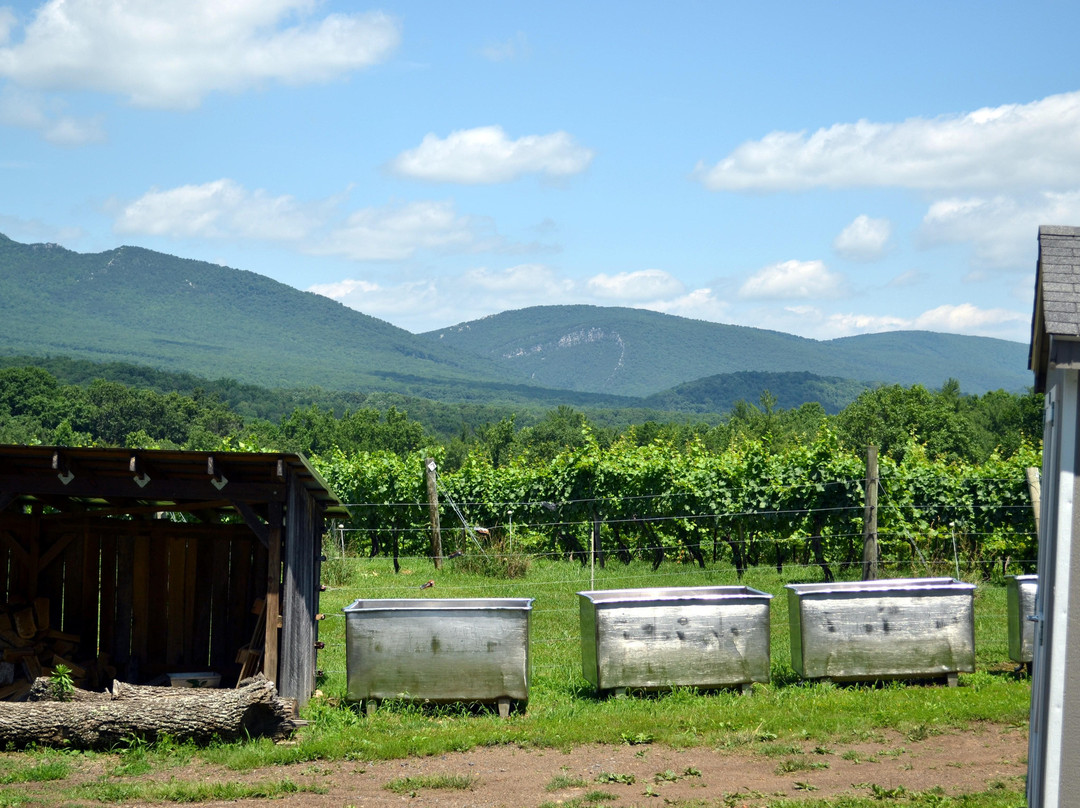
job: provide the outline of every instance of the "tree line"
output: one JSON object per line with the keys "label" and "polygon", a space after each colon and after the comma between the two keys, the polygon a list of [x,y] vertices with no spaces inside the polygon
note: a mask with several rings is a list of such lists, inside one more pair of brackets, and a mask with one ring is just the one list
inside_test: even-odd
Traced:
{"label": "tree line", "polygon": [[1026,442],[1037,443],[1042,433],[1042,394],[994,391],[979,395],[964,394],[953,379],[935,391],[919,386],[888,385],[865,391],[835,416],[815,402],[789,409],[777,408],[775,397],[765,390],[755,404],[740,400],[730,412],[707,419],[674,414],[662,420],[655,417],[628,424],[605,411],[589,412],[563,405],[526,418],[514,413],[480,422],[463,419],[455,433],[436,432],[398,406],[366,407],[344,394],[332,402],[323,402],[320,390],[311,394],[319,400],[297,401],[277,419],[254,413],[245,401],[266,401],[265,390],[240,391],[241,399],[224,400],[219,390],[194,386],[189,393],[159,391],[134,379],[129,383],[98,378],[78,383],[64,383],[44,368],[27,365],[0,368],[0,442],[212,450],[228,445],[322,456],[336,450],[346,453],[385,451],[400,455],[439,447],[445,469],[459,468],[471,457],[482,456],[496,469],[516,459],[544,461],[593,441],[602,449],[621,441],[643,446],[658,442],[679,446],[698,444],[710,451],[723,451],[749,440],[758,440],[775,450],[812,438],[825,426],[834,432],[841,447],[861,451],[874,444],[883,456],[901,457],[909,445],[922,445],[930,457],[977,463],[986,461],[994,453],[1010,457]]}

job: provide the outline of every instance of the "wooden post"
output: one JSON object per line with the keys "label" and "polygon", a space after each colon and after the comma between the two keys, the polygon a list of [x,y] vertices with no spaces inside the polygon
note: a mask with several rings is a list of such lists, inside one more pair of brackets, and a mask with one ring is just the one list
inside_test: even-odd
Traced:
{"label": "wooden post", "polygon": [[263,674],[269,680],[277,683],[279,662],[279,645],[281,574],[283,508],[281,502],[271,502],[269,512],[267,588],[265,602],[265,632],[263,658]]}
{"label": "wooden post", "polygon": [[1034,520],[1037,533],[1040,526],[1040,508],[1041,490],[1040,473],[1038,469],[1033,467],[1027,467],[1025,473],[1034,515]]}
{"label": "wooden post", "polygon": [[432,532],[431,545],[431,552],[436,570],[442,568],[442,554],[441,535],[436,478],[436,471],[437,467],[434,458],[425,458],[425,472],[427,487],[429,511]]}
{"label": "wooden post", "polygon": [[864,532],[864,541],[862,567],[862,580],[876,580],[878,576],[877,512],[878,502],[878,471],[877,448],[870,445],[867,450],[866,478],[865,483]]}

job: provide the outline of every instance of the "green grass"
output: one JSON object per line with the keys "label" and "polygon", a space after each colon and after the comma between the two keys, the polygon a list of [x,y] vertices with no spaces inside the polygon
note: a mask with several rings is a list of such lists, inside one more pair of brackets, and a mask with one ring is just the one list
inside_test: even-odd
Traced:
{"label": "green grass", "polygon": [[[525,578],[494,579],[455,570],[452,560],[443,571],[434,571],[427,560],[407,558],[396,576],[388,559],[348,559],[347,584],[324,592],[320,609],[329,616],[319,629],[327,648],[320,652],[319,665],[327,673],[319,685],[325,697],[313,699],[304,714],[313,723],[299,733],[296,745],[277,746],[265,740],[217,747],[200,754],[237,770],[314,759],[387,759],[443,753],[500,744],[568,749],[580,744],[664,744],[676,747],[753,748],[767,752],[770,744],[826,747],[870,737],[888,727],[914,739],[987,721],[1020,727],[1027,724],[1030,682],[1013,676],[1008,658],[1005,587],[980,583],[975,600],[977,673],[960,676],[960,688],[901,682],[847,685],[801,681],[791,669],[785,583],[812,578],[815,570],[790,566],[782,575],[770,568],[750,569],[741,583],[771,593],[771,683],[757,685],[748,697],[732,689],[701,694],[690,687],[620,699],[598,699],[581,672],[577,592],[592,588],[738,584],[734,570],[722,565],[704,569],[666,562],[655,574],[647,563],[609,563],[606,569],[590,569],[574,563],[534,560]],[[347,703],[343,608],[357,598],[422,597],[430,593],[436,597],[533,597],[531,648],[532,673],[528,708],[502,721],[492,708],[473,709],[465,704],[433,707],[402,702],[384,703],[371,717]],[[422,593],[418,585],[432,577],[437,586]]]}
{"label": "green grass", "polygon": [[[815,569],[790,567],[782,574],[763,568],[750,569],[741,583],[771,593],[771,683],[756,685],[749,696],[732,689],[705,693],[686,687],[622,698],[599,699],[581,673],[577,591],[591,589],[739,584],[734,571],[725,566],[696,567],[665,562],[655,574],[647,563],[609,563],[606,569],[591,570],[576,563],[534,560],[524,578],[494,579],[454,569],[452,561],[440,572],[424,560],[404,559],[396,576],[388,559],[348,559],[339,564],[340,583],[322,594],[321,609],[329,617],[320,624],[320,637],[326,644],[317,661],[326,674],[319,685],[323,695],[313,698],[302,714],[311,723],[297,732],[294,743],[283,745],[264,739],[199,748],[174,744],[132,744],[108,758],[108,777],[71,798],[100,801],[166,801],[242,799],[225,785],[132,785],[121,778],[198,759],[245,772],[279,764],[321,760],[380,760],[432,755],[496,745],[567,750],[589,743],[686,748],[736,749],[762,755],[764,765],[788,767],[794,773],[828,764],[820,755],[848,756],[845,745],[863,742],[894,743],[897,731],[908,743],[938,734],[993,723],[1001,731],[1024,731],[1029,716],[1030,682],[1014,675],[1007,654],[1006,589],[999,583],[980,583],[975,597],[977,672],[960,676],[960,687],[899,682],[846,685],[801,681],[791,669],[785,583],[815,579]],[[504,721],[493,708],[464,705],[427,706],[401,701],[384,703],[369,717],[347,701],[343,608],[358,597],[534,597],[530,646],[532,673],[528,706]],[[1012,783],[975,795],[948,798],[934,792],[900,794],[892,803],[903,807],[1014,808],[1022,802]],[[63,776],[63,757],[12,756],[13,767],[1,766],[5,778]],[[883,804],[869,789],[866,796],[829,804],[857,808]],[[769,806],[824,807],[809,791],[802,802],[768,801]],[[297,786],[283,781],[252,787],[284,794]],[[585,806],[605,802],[598,792],[563,804]],[[0,806],[19,804],[20,796],[7,789],[0,793]],[[436,587],[420,592],[419,584],[432,578]],[[439,786],[408,784],[406,792]]]}
{"label": "green grass", "polygon": [[320,787],[302,786],[287,778],[248,784],[233,782],[195,782],[175,779],[160,783],[154,782],[129,783],[125,782],[105,781],[80,786],[72,790],[72,798],[85,799],[107,804],[124,803],[170,802],[189,803],[279,797],[300,792],[325,793],[326,789]]}
{"label": "green grass", "polygon": [[421,789],[469,790],[475,785],[479,778],[475,776],[442,774],[438,775],[410,776],[393,779],[383,787],[397,794],[408,794],[415,797]]}
{"label": "green grass", "polygon": [[64,779],[69,775],[71,768],[69,761],[57,755],[47,754],[39,761],[26,763],[14,762],[10,769],[0,774],[0,785],[23,783],[55,781]]}

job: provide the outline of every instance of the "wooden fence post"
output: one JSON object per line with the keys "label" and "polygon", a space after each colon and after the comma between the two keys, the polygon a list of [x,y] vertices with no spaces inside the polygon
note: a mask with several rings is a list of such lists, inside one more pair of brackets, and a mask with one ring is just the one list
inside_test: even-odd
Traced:
{"label": "wooden fence post", "polygon": [[869,445],[867,452],[865,491],[864,524],[864,541],[862,565],[862,580],[876,580],[878,576],[877,510],[878,506],[878,471],[877,448]]}
{"label": "wooden fence post", "polygon": [[1037,533],[1040,526],[1040,513],[1041,485],[1039,469],[1032,467],[1028,467],[1025,471],[1028,488],[1034,515],[1034,520]]}
{"label": "wooden fence post", "polygon": [[433,458],[425,458],[425,471],[427,487],[429,512],[432,532],[431,545],[431,552],[436,570],[442,568],[442,555],[441,534],[436,477],[436,464]]}

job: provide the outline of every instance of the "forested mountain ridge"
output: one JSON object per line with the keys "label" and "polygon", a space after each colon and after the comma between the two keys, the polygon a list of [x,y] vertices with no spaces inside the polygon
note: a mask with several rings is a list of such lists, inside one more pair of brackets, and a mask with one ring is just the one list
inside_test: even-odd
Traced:
{"label": "forested mountain ridge", "polygon": [[574,305],[534,307],[506,312],[426,333],[431,340],[498,362],[508,370],[543,386],[626,395],[648,396],[686,382],[712,376],[748,371],[810,373],[870,383],[920,384],[935,390],[951,377],[957,379],[965,391],[981,393],[993,389],[1022,390],[1031,385],[1025,345],[1005,340],[927,332],[892,332],[818,341],[770,330],[693,320],[641,309]]}
{"label": "forested mountain ridge", "polygon": [[315,384],[338,389],[374,388],[407,390],[416,378],[426,380],[417,386],[438,389],[441,382],[462,386],[474,381],[500,382],[506,374],[486,360],[439,346],[381,320],[350,309],[324,296],[303,292],[255,273],[168,255],[136,247],[122,247],[96,254],[79,254],[51,244],[23,245],[0,235],[0,341],[6,354],[61,355],[104,361],[122,361],[213,377],[225,376],[270,387]]}
{"label": "forested mountain ridge", "polygon": [[441,402],[522,407],[649,408],[697,413],[725,412],[736,399],[756,401],[766,386],[786,407],[817,400],[831,412],[843,406],[869,383],[921,384],[934,390],[953,377],[971,394],[999,388],[1019,392],[1031,383],[1026,369],[1026,345],[999,340],[922,332],[895,332],[821,342],[763,329],[710,323],[637,309],[584,306],[543,306],[511,311],[418,336],[314,293],[301,291],[258,274],[129,246],[86,255],[48,244],[22,244],[0,235],[0,354],[74,358],[123,363],[274,388],[397,394]]}

